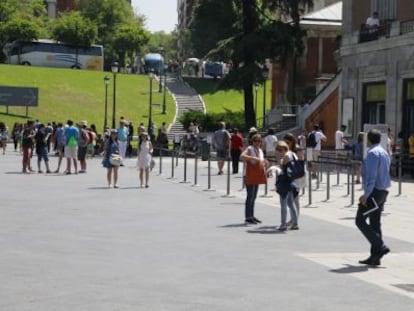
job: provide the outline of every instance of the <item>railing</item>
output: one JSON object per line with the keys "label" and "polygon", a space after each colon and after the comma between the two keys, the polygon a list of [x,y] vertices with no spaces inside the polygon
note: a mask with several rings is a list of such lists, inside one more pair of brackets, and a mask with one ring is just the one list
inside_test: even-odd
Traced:
{"label": "railing", "polygon": [[[224,174],[226,178],[224,188],[222,183],[214,185],[216,180],[212,180],[212,163],[218,160],[215,153],[210,152],[209,148],[203,151],[202,148],[194,151],[189,151],[178,148],[171,150],[160,148],[157,153],[159,154],[158,161],[158,169],[159,175],[163,175],[163,169],[171,173],[170,179],[182,178],[181,183],[193,184],[193,186],[199,186],[203,184],[207,187],[204,191],[214,191],[214,186],[218,186],[221,189],[226,189],[225,196],[230,197],[231,191],[235,191],[234,183],[241,184],[241,190],[245,187],[243,177],[238,183],[235,178],[241,178],[236,176],[232,178],[231,167],[231,159],[227,158],[226,171]],[[312,206],[313,195],[314,191],[321,191],[320,184],[325,183],[324,189],[326,192],[326,201],[330,200],[333,191],[337,186],[350,200],[350,206],[354,206],[358,203],[355,188],[356,181],[355,176],[361,166],[361,161],[353,160],[350,154],[345,151],[323,151],[318,160],[310,162],[317,165],[316,176],[307,175],[307,184],[301,191],[303,196],[308,191],[308,207]],[[413,163],[405,163],[402,156],[397,159],[394,158],[392,168],[397,165],[398,174],[397,181],[399,184],[398,191],[398,195],[402,195],[402,171],[414,169]],[[264,184],[264,194],[260,197],[270,197],[268,194],[268,185]],[[268,157],[267,159],[275,163],[278,159]],[[207,166],[201,163],[200,159],[207,161]],[[199,174],[202,169],[203,174]]]}
{"label": "railing", "polygon": [[392,21],[390,20],[385,20],[379,27],[373,28],[369,28],[365,25],[367,24],[362,24],[360,29],[359,36],[359,41],[360,43],[367,42],[375,40],[377,40],[381,37],[388,37],[390,36]]}
{"label": "railing", "polygon": [[402,35],[407,33],[414,32],[414,20],[410,20],[408,21],[400,22],[400,34]]}

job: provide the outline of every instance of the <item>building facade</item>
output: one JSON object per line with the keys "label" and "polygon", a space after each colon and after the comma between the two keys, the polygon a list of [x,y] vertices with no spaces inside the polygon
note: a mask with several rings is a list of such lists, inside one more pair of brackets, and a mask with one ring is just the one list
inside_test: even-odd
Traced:
{"label": "building facade", "polygon": [[[364,1],[350,0],[343,3],[343,32],[340,53],[342,76],[339,100],[339,119],[343,122],[351,119],[352,133],[354,137],[363,129],[364,124],[386,124],[396,133],[402,131],[406,139],[414,130],[414,0],[370,0]],[[366,20],[374,11],[379,13],[380,26],[373,30],[367,30],[364,25]]]}

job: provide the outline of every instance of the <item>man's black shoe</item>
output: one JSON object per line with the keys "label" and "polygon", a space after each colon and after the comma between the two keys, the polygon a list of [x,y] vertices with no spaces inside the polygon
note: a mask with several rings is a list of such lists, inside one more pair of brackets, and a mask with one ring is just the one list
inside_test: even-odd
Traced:
{"label": "man's black shoe", "polygon": [[389,248],[385,246],[380,252],[379,255],[380,257],[378,258],[382,258],[382,257],[390,252],[390,249]]}
{"label": "man's black shoe", "polygon": [[253,218],[249,218],[245,220],[245,223],[248,224],[256,224],[256,223]]}
{"label": "man's black shoe", "polygon": [[377,255],[371,255],[371,256],[364,260],[360,260],[359,262],[360,264],[364,264],[372,266],[379,266],[381,264],[380,261],[380,257]]}
{"label": "man's black shoe", "polygon": [[260,220],[255,217],[253,217],[253,221],[258,224],[262,223]]}

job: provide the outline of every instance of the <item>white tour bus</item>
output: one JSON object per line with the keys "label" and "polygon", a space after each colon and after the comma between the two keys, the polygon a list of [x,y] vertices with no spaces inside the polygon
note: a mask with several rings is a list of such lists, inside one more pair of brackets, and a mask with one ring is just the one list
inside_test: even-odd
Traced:
{"label": "white tour bus", "polygon": [[83,69],[98,70],[102,71],[104,62],[103,47],[100,45],[92,45],[88,47],[77,47],[62,43],[60,43],[50,40],[40,39],[32,42],[16,41],[4,48],[7,59],[7,63],[12,64],[18,64],[32,66],[57,67],[62,68]]}

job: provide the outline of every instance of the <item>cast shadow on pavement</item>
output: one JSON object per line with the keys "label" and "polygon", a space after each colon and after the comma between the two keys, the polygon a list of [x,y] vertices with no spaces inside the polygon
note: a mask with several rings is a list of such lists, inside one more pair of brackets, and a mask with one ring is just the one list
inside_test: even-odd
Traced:
{"label": "cast shadow on pavement", "polygon": [[219,228],[232,228],[247,227],[248,225],[244,223],[239,223],[241,224],[230,224],[217,227]]}
{"label": "cast shadow on pavement", "polygon": [[284,234],[287,232],[285,231],[280,231],[278,228],[278,226],[263,226],[248,230],[247,229],[247,233],[258,234]]}
{"label": "cast shadow on pavement", "polygon": [[378,266],[360,265],[356,265],[344,264],[344,267],[336,269],[332,269],[328,271],[341,274],[346,274],[357,273],[366,272],[370,269],[378,269],[383,268]]}

